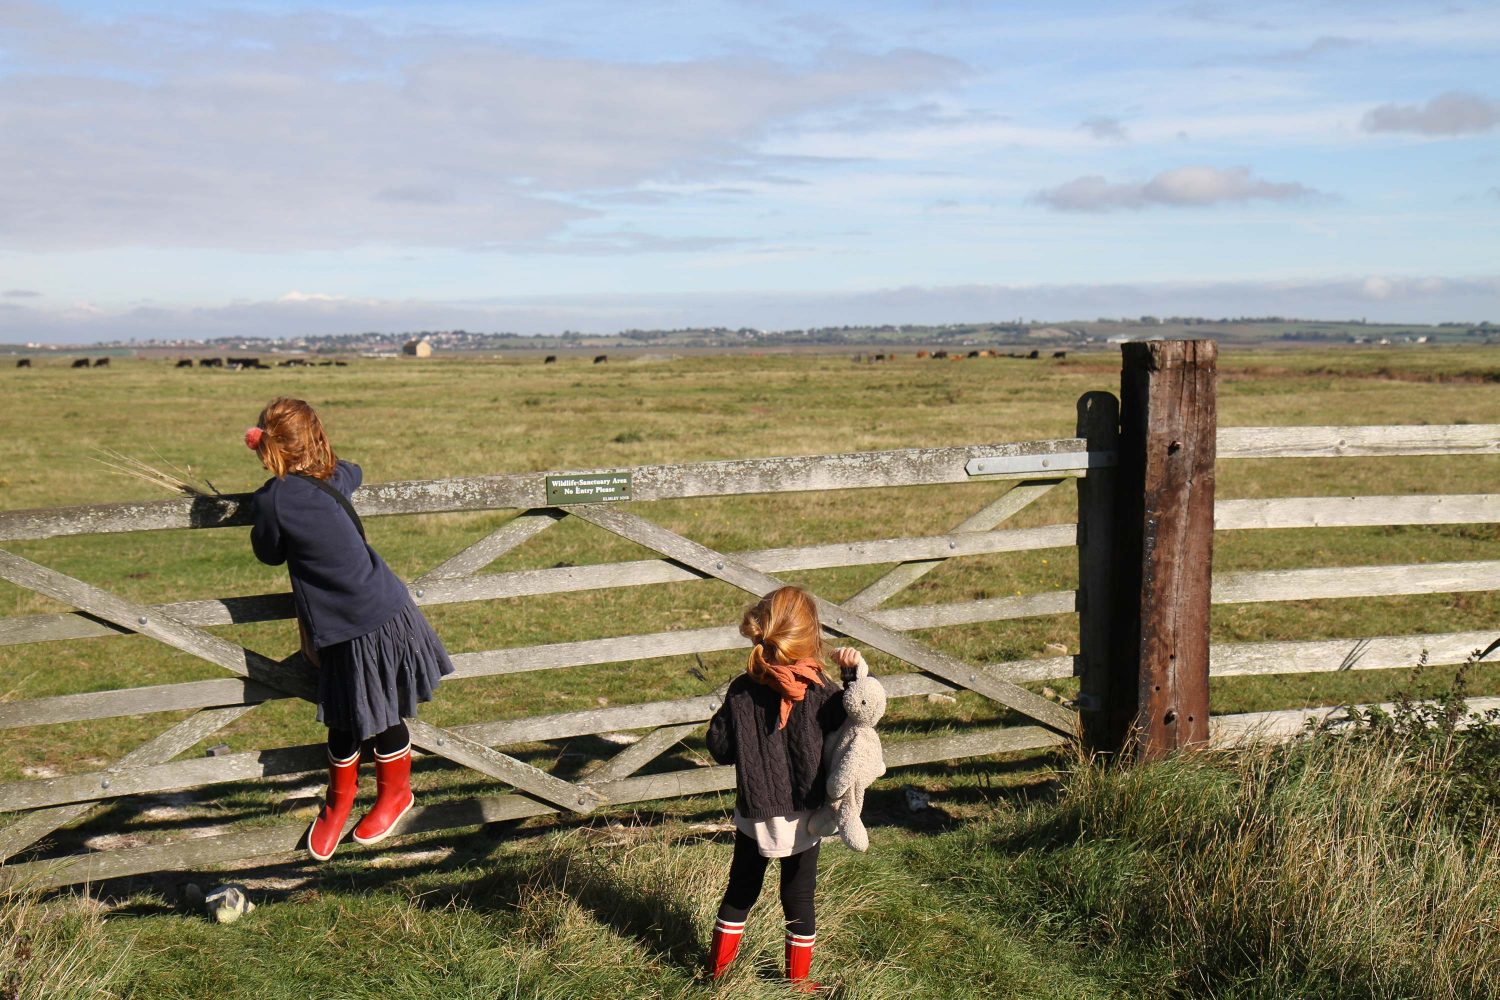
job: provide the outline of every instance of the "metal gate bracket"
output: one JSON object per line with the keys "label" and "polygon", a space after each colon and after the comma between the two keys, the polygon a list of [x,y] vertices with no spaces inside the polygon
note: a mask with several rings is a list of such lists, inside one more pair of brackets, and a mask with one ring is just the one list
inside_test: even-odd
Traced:
{"label": "metal gate bracket", "polygon": [[1092,468],[1110,467],[1116,464],[1116,453],[1112,451],[1076,452],[989,457],[973,459],[966,463],[965,470],[969,476],[994,475],[1042,475],[1085,471]]}

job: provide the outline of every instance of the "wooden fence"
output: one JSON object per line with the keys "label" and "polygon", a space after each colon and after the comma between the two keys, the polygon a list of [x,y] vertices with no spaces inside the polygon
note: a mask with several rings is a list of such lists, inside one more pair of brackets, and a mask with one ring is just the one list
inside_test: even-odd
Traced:
{"label": "wooden fence", "polygon": [[[1250,458],[1500,454],[1500,426],[1215,428],[1211,343],[1134,344],[1126,353],[1121,398],[1091,392],[1080,401],[1078,437],[1051,441],[381,484],[360,489],[355,502],[363,516],[514,509],[516,517],[409,583],[417,604],[431,605],[715,579],[757,596],[781,585],[774,572],[896,564],[847,601],[818,600],[826,628],[904,661],[916,670],[883,677],[892,698],[970,690],[1025,718],[1023,725],[962,727],[958,733],[891,743],[886,760],[895,767],[1055,746],[1079,736],[1107,751],[1137,740],[1151,752],[1296,724],[1288,714],[1218,717],[1208,730],[1207,676],[1372,668],[1459,661],[1494,637],[1486,633],[1327,639],[1313,642],[1207,645],[1212,530],[1500,521],[1500,495],[1212,500],[1214,461]],[[319,771],[324,765],[322,744],[191,758],[182,754],[266,702],[312,695],[311,670],[298,653],[282,658],[240,646],[208,630],[215,626],[292,618],[288,593],[144,606],[1,549],[0,577],[77,610],[0,620],[0,646],[142,635],[207,661],[228,674],[218,679],[0,702],[0,730],[184,710],[192,713],[106,767],[86,773],[0,784],[0,811],[15,816],[0,832],[0,859],[15,859],[101,804],[120,798]],[[442,728],[423,721],[411,725],[415,745],[499,783],[494,795],[416,807],[402,824],[405,834],[553,813],[583,814],[598,808],[733,788],[732,768],[710,767],[639,773],[704,724],[719,704],[719,690],[701,696]],[[715,550],[656,524],[620,502],[559,503],[568,479],[623,483],[629,500],[646,501],[997,481],[1009,488],[945,533],[731,553]],[[51,885],[281,856],[298,850],[307,823],[296,821],[141,846],[8,864],[9,874]],[[1500,589],[1500,561],[1225,574],[1211,579],[1214,603]],[[1076,546],[1079,590],[888,609],[888,600],[949,559]],[[0,512],[0,542],[186,528],[213,530],[247,525],[246,496]],[[733,627],[712,627],[459,653],[454,681],[731,649],[745,644]],[[1076,612],[1081,654],[994,664],[967,663],[912,637],[912,631]],[[575,518],[655,551],[657,559],[486,573],[486,566],[565,518]],[[623,730],[646,731],[640,738],[571,782],[502,751],[525,744]],[[1078,523],[1006,529],[1003,522],[1070,480],[1078,484]],[[1080,715],[1019,685],[1077,674],[1081,678]]]}

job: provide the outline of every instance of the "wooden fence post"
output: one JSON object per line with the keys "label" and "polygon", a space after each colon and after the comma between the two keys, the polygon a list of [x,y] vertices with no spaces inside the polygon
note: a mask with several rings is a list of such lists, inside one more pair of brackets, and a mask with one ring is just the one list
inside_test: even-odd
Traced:
{"label": "wooden fence post", "polygon": [[1155,759],[1177,749],[1206,743],[1209,735],[1209,649],[1216,443],[1216,344],[1210,340],[1134,342],[1122,345],[1121,404],[1113,548],[1115,612],[1111,622],[1108,716],[1122,741],[1110,749],[1135,749],[1143,759]]}
{"label": "wooden fence post", "polygon": [[[1086,750],[1109,753],[1119,750],[1132,717],[1116,712],[1120,699],[1110,697],[1111,665],[1120,652],[1112,640],[1114,564],[1115,469],[1109,465],[1091,466],[1086,476],[1077,479],[1078,501],[1077,532],[1078,584],[1075,607],[1079,615],[1080,652],[1074,663],[1079,682],[1080,735]],[[1088,452],[1116,452],[1119,432],[1119,403],[1113,393],[1098,391],[1086,393],[1078,401],[1076,435],[1086,440]]]}

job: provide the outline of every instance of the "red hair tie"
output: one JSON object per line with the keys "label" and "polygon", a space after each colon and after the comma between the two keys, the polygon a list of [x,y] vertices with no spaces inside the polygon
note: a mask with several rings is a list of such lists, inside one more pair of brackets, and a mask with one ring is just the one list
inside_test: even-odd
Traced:
{"label": "red hair tie", "polygon": [[264,435],[264,429],[258,426],[252,426],[245,431],[244,438],[246,446],[252,450],[258,450]]}

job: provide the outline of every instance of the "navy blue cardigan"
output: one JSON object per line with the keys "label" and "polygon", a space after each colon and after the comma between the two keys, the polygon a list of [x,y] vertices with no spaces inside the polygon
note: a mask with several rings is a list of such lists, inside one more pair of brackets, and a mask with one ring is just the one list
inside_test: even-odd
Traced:
{"label": "navy blue cardigan", "polygon": [[[269,565],[287,563],[297,615],[307,625],[314,647],[322,648],[372,632],[395,616],[409,598],[407,589],[359,534],[353,522],[334,498],[297,476],[271,478],[254,494],[251,542],[256,558]],[[329,483],[349,497],[363,480],[360,466],[339,459]]]}
{"label": "navy blue cardigan", "polygon": [[794,703],[785,727],[778,729],[781,698],[779,693],[742,673],[729,684],[723,704],[710,720],[706,745],[717,763],[736,765],[736,809],[746,820],[762,820],[818,808],[826,799],[827,762],[823,760],[824,736],[842,726],[846,716],[842,700],[842,689],[832,681],[808,689],[802,701]]}

